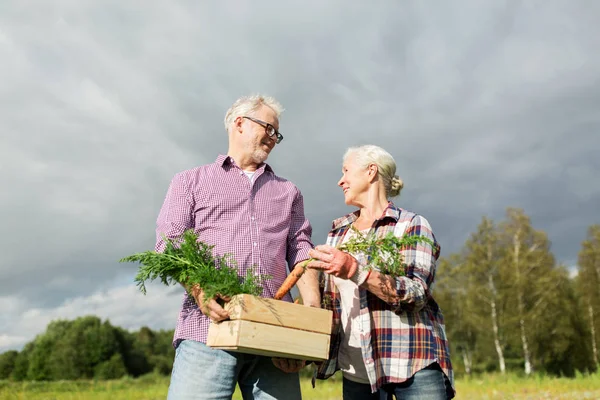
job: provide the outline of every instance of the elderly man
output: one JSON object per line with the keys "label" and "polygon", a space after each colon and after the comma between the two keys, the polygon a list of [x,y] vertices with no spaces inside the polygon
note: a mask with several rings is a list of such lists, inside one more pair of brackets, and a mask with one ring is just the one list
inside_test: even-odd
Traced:
{"label": "elderly man", "polygon": [[[169,238],[179,237],[186,229],[194,228],[202,242],[214,245],[214,255],[233,254],[240,276],[245,276],[247,269],[254,266],[256,274],[266,274],[272,277],[264,282],[263,296],[272,298],[287,275],[287,265],[291,268],[308,258],[308,252],[313,247],[310,239],[312,228],[304,213],[303,198],[298,188],[293,183],[276,175],[271,167],[265,163],[270,153],[284,138],[279,131],[279,116],[284,109],[274,98],[263,96],[250,96],[238,99],[225,114],[225,122],[229,143],[228,155],[219,155],[215,162],[176,174],[172,180],[157,220],[157,252],[164,249],[163,235]],[[209,324],[227,319],[228,315],[215,298],[204,298],[201,287],[194,291],[195,302],[184,296],[173,341],[176,352],[169,390],[169,399],[231,399],[237,382],[245,399],[301,399],[298,371],[305,365],[302,361],[271,358],[212,349],[205,345]],[[297,284],[305,305],[320,307],[320,298],[316,271],[308,271]],[[291,301],[289,293],[284,300]]]}

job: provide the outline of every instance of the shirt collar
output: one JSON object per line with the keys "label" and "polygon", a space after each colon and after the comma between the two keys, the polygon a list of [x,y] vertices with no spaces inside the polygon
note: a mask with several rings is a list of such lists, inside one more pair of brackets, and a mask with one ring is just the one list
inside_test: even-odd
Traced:
{"label": "shirt collar", "polygon": [[[332,223],[332,229],[336,230],[349,225],[358,219],[360,214],[360,210],[356,210],[356,211],[334,220]],[[401,213],[401,209],[395,206],[393,202],[389,201],[387,206],[379,220],[382,220],[386,218],[391,218],[397,222]]]}
{"label": "shirt collar", "polygon": [[[239,168],[235,162],[232,157],[225,155],[221,154],[216,158],[215,163],[220,167],[224,168],[228,166],[235,166]],[[262,163],[257,169],[257,171],[264,169],[264,170],[269,172],[274,173],[274,172],[270,165],[266,163]]]}

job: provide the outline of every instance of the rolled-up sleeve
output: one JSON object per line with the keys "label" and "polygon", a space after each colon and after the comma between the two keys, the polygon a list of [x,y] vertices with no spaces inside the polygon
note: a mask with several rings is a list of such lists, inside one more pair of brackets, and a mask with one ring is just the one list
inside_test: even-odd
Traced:
{"label": "rolled-up sleeve", "polygon": [[286,260],[289,266],[292,267],[298,263],[309,258],[308,253],[313,246],[311,239],[312,229],[309,220],[305,217],[304,208],[303,197],[298,189],[292,205],[290,227],[287,240],[287,251]]}
{"label": "rolled-up sleeve", "polygon": [[423,217],[419,215],[415,215],[403,233],[395,234],[400,237],[421,236],[430,240],[432,244],[421,241],[416,245],[402,249],[403,260],[406,266],[406,276],[396,277],[396,283],[397,301],[391,305],[395,312],[408,311],[418,311],[424,307],[430,294],[430,289],[434,280],[436,267],[436,263],[440,253],[440,246],[435,237],[428,221]]}
{"label": "rolled-up sleeve", "polygon": [[156,224],[156,242],[155,251],[160,252],[164,251],[165,245],[164,237],[171,239],[181,236],[185,230],[189,229],[194,227],[193,212],[194,205],[193,204],[190,185],[184,173],[178,173],[173,178],[168,189],[166,196],[158,216]]}

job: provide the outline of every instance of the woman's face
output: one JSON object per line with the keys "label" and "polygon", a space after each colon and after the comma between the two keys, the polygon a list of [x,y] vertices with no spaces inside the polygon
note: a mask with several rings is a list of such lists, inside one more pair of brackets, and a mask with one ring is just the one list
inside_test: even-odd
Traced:
{"label": "woman's face", "polygon": [[342,170],[343,174],[337,185],[343,189],[346,204],[360,207],[363,203],[363,198],[365,197],[369,187],[370,180],[369,169],[361,166],[357,164],[353,155],[349,155],[343,165]]}

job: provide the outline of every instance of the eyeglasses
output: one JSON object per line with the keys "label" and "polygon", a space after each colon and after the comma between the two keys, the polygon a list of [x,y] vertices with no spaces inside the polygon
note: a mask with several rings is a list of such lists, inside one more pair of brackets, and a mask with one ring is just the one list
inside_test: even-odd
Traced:
{"label": "eyeglasses", "polygon": [[280,132],[275,129],[275,127],[270,124],[260,120],[251,117],[245,116],[241,118],[245,118],[254,122],[264,127],[266,132],[271,138],[275,138],[276,143],[278,144],[283,140],[283,136]]}

